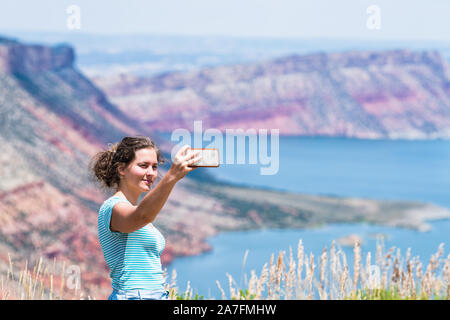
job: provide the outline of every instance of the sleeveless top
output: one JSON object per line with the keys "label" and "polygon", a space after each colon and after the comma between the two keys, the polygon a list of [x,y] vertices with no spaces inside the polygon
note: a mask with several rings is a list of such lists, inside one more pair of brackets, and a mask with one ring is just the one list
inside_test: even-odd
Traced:
{"label": "sleeveless top", "polygon": [[111,231],[110,226],[112,211],[115,204],[119,202],[127,202],[131,204],[128,200],[117,196],[112,196],[105,201],[99,209],[98,222],[98,232],[99,240],[107,265],[111,271],[110,276],[112,279],[112,288],[119,290],[131,290],[135,289],[156,290],[164,290],[164,281],[161,263],[160,256],[165,246],[165,240],[162,234],[153,226],[149,224],[136,231],[129,233],[115,232]]}

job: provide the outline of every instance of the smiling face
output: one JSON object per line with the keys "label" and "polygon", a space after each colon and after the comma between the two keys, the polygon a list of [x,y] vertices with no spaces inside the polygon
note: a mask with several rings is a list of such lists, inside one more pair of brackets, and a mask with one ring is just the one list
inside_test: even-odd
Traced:
{"label": "smiling face", "polygon": [[123,166],[119,166],[118,171],[121,176],[120,189],[124,188],[138,194],[150,191],[152,185],[157,177],[157,172],[158,164],[156,151],[152,148],[143,148],[145,149],[140,149],[135,152],[135,157],[129,165],[125,169]]}

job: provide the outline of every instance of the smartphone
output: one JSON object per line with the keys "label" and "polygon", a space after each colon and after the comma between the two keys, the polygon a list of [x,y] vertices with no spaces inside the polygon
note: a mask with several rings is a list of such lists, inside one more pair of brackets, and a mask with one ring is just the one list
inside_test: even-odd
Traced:
{"label": "smartphone", "polygon": [[195,151],[200,151],[200,154],[199,154],[202,158],[198,161],[188,166],[193,167],[219,167],[220,163],[219,162],[219,150],[214,148],[191,148],[188,150]]}

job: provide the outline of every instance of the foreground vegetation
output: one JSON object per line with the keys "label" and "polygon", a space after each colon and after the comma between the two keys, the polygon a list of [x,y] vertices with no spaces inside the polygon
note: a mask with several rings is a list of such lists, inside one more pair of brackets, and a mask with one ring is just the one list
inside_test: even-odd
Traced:
{"label": "foreground vegetation", "polygon": [[[286,299],[355,300],[418,300],[439,299],[448,300],[450,295],[450,254],[444,259],[443,242],[439,247],[436,254],[432,255],[427,266],[423,266],[418,257],[412,257],[410,248],[403,258],[400,254],[400,250],[393,247],[384,254],[382,245],[378,244],[374,263],[372,263],[371,252],[367,252],[364,263],[359,243],[355,243],[353,251],[354,255],[354,261],[353,266],[349,266],[344,252],[333,243],[329,251],[325,247],[317,262],[312,253],[306,255],[301,239],[297,248],[297,257],[294,259],[291,247],[288,258],[283,250],[279,252],[276,259],[273,254],[269,263],[264,264],[259,276],[252,270],[250,279],[246,287],[238,289],[236,283],[228,273],[228,296],[217,281],[217,285],[222,293],[222,299]],[[185,292],[179,293],[174,281],[175,273],[169,287],[172,299],[200,299],[204,297],[193,294],[193,289],[188,287]]]}
{"label": "foreground vegetation", "polygon": [[[450,255],[443,257],[443,242],[439,247],[436,253],[432,255],[427,266],[423,266],[418,257],[411,257],[411,249],[407,251],[405,256],[401,256],[400,250],[393,247],[384,253],[382,244],[377,244],[376,255],[373,260],[370,252],[363,258],[359,243],[355,243],[353,251],[354,257],[353,266],[349,266],[344,252],[333,242],[329,251],[325,247],[320,256],[315,259],[313,254],[306,254],[301,239],[298,244],[295,260],[291,247],[287,256],[285,251],[280,251],[275,259],[274,253],[269,262],[263,265],[259,277],[253,269],[250,279],[244,288],[238,288],[236,281],[228,274],[228,295],[217,280],[216,284],[222,293],[221,299],[243,300],[260,299],[278,300],[283,299],[358,300],[450,300]],[[60,277],[56,286],[54,282],[55,275],[48,272],[48,268],[43,266],[40,259],[31,271],[27,266],[15,278],[12,261],[10,264],[7,276],[1,278],[0,299],[56,299],[67,298],[64,294],[64,276]],[[176,271],[174,270],[166,286],[170,293],[170,299],[206,299],[197,293],[188,285],[186,291],[180,292],[176,282]],[[95,299],[95,297],[85,296],[75,288],[75,293],[70,294],[70,299]],[[246,254],[243,262],[245,266]]]}

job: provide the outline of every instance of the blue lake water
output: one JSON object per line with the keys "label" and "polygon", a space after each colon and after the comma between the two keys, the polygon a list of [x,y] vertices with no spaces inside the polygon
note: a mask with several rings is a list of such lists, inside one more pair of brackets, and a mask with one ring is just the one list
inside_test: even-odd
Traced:
{"label": "blue lake water", "polygon": [[[280,137],[279,146],[279,169],[276,175],[260,175],[260,168],[265,166],[257,164],[252,165],[222,164],[219,168],[198,170],[208,170],[217,177],[230,182],[311,194],[321,194],[395,200],[414,200],[431,203],[450,208],[450,141],[436,140],[429,141],[383,140],[368,140],[328,138]],[[407,248],[411,248],[412,256],[420,256],[422,263],[428,263],[430,256],[436,252],[440,243],[447,243],[450,231],[450,220],[430,222],[432,230],[425,233],[405,229],[361,224],[331,224],[318,229],[298,230],[262,230],[247,232],[232,232],[220,234],[208,240],[214,250],[199,256],[177,258],[168,268],[169,274],[173,268],[177,271],[177,283],[180,289],[185,290],[188,279],[198,293],[207,297],[221,298],[216,282],[218,279],[228,296],[228,279],[225,274],[230,273],[239,285],[245,286],[245,276],[250,277],[250,270],[255,270],[259,276],[263,264],[269,261],[272,253],[276,254],[281,250],[288,252],[291,246],[295,257],[299,239],[302,239],[306,253],[312,252],[317,259],[325,247],[329,249],[333,240],[354,233],[360,235],[363,239],[362,251],[365,256],[370,250],[374,262],[376,243],[374,235],[379,233],[387,235],[384,245],[386,250],[393,246],[400,249],[403,256]],[[352,262],[353,248],[342,247],[350,264]],[[242,264],[246,249],[248,254],[244,270]]]}

